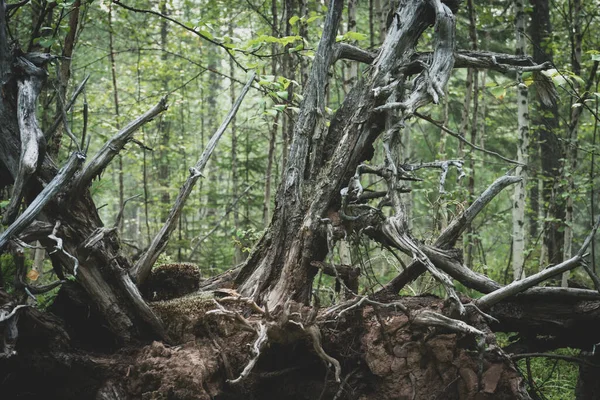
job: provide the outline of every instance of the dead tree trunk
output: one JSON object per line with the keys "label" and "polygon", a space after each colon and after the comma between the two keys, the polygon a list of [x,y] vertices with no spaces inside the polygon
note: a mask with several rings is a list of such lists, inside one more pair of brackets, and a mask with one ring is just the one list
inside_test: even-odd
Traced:
{"label": "dead tree trunk", "polygon": [[[304,100],[295,128],[288,160],[277,196],[276,207],[272,224],[237,277],[240,292],[265,302],[272,307],[290,300],[307,303],[310,297],[312,280],[316,272],[310,261],[321,261],[328,252],[328,230],[343,235],[342,218],[338,211],[344,200],[341,191],[352,181],[357,183],[357,187],[347,189],[347,196],[360,196],[360,175],[357,169],[363,161],[371,158],[374,152],[373,142],[383,132],[386,113],[401,112],[402,122],[385,132],[384,141],[389,147],[397,143],[404,119],[409,118],[417,108],[431,102],[438,103],[454,63],[454,18],[449,6],[438,1],[415,1],[403,3],[395,14],[396,22],[392,24],[376,59],[350,46],[335,44],[335,38],[343,8],[342,1],[334,1],[329,9],[323,33],[304,95]],[[324,103],[328,68],[341,57],[373,62],[364,79],[358,82],[349,94],[328,127],[325,123]],[[431,65],[420,64],[423,69],[414,81],[411,90],[407,78],[416,71],[406,71],[416,55],[415,46],[423,31],[434,24],[437,37]],[[396,161],[387,156],[386,169],[397,179],[405,171]]]}
{"label": "dead tree trunk", "polygon": [[[47,74],[45,68],[52,56],[45,53],[24,53],[14,44],[9,44],[7,38],[7,10],[12,7],[1,0],[0,5],[0,80],[3,94],[0,104],[0,175],[11,176],[11,182],[3,182],[2,186],[13,183],[11,202],[4,217],[4,222],[10,224],[0,237],[0,251],[6,251],[9,241],[14,249],[20,246],[14,239],[21,238],[28,242],[39,240],[52,254],[54,266],[76,275],[76,280],[84,287],[98,311],[106,320],[116,337],[125,342],[149,332],[166,339],[162,324],[143,300],[128,274],[129,261],[120,254],[119,239],[115,229],[104,228],[88,190],[89,184],[128,141],[138,127],[166,109],[164,99],[148,112],[131,123],[116,136],[81,171],[76,170],[86,157],[80,150],[73,154],[61,172],[45,152],[46,140],[37,123],[35,110],[38,96]],[[66,133],[70,132],[66,122],[65,105],[59,104],[63,109],[63,122]],[[30,206],[19,216],[22,200]],[[37,226],[29,227],[36,220]],[[26,3],[17,3],[17,7]]]}

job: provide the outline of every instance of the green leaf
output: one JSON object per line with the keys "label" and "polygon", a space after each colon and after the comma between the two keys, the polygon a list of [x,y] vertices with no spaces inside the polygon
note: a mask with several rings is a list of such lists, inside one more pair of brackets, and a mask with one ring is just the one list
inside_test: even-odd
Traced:
{"label": "green leaf", "polygon": [[208,31],[204,29],[201,29],[197,31],[204,37],[209,40],[214,40],[214,36]]}
{"label": "green leaf", "polygon": [[366,40],[368,35],[360,33],[352,31],[348,31],[344,36],[349,40],[353,41],[357,41]]}
{"label": "green leaf", "polygon": [[[48,37],[49,38],[41,38],[37,39],[37,44],[41,45],[40,46],[48,48],[52,46],[56,41],[56,40],[57,39]],[[36,42],[36,40],[33,41]]]}
{"label": "green leaf", "polygon": [[280,91],[276,92],[276,95],[281,98],[287,100],[288,98],[288,92],[286,91]]}
{"label": "green leaf", "polygon": [[292,43],[298,40],[302,40],[302,37],[297,35],[295,36],[285,36],[279,39],[278,41],[283,45],[291,44]]}
{"label": "green leaf", "polygon": [[289,19],[289,24],[292,25],[296,24],[300,19],[300,17],[299,17],[295,15],[293,16]]}
{"label": "green leaf", "polygon": [[505,87],[500,86],[496,86],[489,89],[492,94],[498,99],[501,100],[505,97],[507,92]]}

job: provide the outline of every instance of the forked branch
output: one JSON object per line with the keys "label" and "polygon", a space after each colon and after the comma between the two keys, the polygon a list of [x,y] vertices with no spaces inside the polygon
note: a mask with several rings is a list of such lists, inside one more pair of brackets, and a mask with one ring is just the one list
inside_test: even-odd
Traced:
{"label": "forked branch", "polygon": [[151,109],[141,116],[131,122],[107,142],[94,157],[83,169],[74,180],[71,191],[74,194],[78,193],[90,184],[95,177],[101,174],[111,161],[123,148],[132,138],[137,129],[147,122],[153,119],[154,117],[167,109],[167,100],[165,96]]}

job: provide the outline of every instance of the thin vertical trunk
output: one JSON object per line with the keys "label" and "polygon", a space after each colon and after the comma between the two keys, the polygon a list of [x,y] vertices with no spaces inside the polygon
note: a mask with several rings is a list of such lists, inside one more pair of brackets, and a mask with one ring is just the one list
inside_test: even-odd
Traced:
{"label": "thin vertical trunk", "polygon": [[[517,73],[518,84],[517,87],[517,108],[518,132],[519,136],[517,150],[517,160],[521,165],[517,166],[515,173],[516,176],[521,177],[522,180],[515,185],[512,212],[512,255],[513,279],[518,280],[525,277],[524,265],[525,257],[525,249],[526,243],[525,239],[527,230],[525,218],[527,171],[529,144],[529,129],[528,92],[527,87],[523,82],[521,73]],[[526,55],[525,26],[526,26],[523,0],[517,0],[515,4],[516,46],[516,55]]]}
{"label": "thin vertical trunk", "polygon": [[[148,186],[147,155],[146,149],[143,149],[143,181],[144,203],[144,210],[146,230],[146,237],[148,246],[152,240],[150,231],[149,212],[149,204],[150,202]],[[144,133],[144,139],[145,137],[145,131]]]}
{"label": "thin vertical trunk", "polygon": [[[308,81],[309,67],[309,61],[307,57],[298,57],[297,62],[300,68],[300,81],[303,88]],[[308,16],[307,0],[298,0],[299,16],[302,18],[307,18]],[[308,27],[306,23],[301,23],[299,31],[299,35],[307,42],[309,42],[308,31]],[[291,101],[292,97],[287,98]]]}
{"label": "thin vertical trunk", "polygon": [[[165,224],[171,203],[169,190],[170,186],[170,162],[169,157],[170,133],[171,123],[164,114],[159,120],[158,129],[158,133],[160,137],[159,143],[158,162],[158,179],[162,189],[160,200],[161,206],[160,223]],[[160,34],[161,61],[166,63],[167,59],[167,55],[166,51],[168,42],[168,22],[165,18],[161,19]],[[162,0],[160,4],[160,10],[163,15],[168,15],[167,3],[166,0]],[[164,92],[168,92],[169,88],[169,78],[163,75],[162,83]]]}
{"label": "thin vertical trunk", "polygon": [[43,267],[46,251],[39,241],[36,242],[36,247],[34,250],[33,262],[32,266],[32,270],[36,272],[37,276],[36,277],[37,280],[41,281],[43,277]]}
{"label": "thin vertical trunk", "polygon": [[[473,107],[470,128],[470,139],[471,143],[476,143],[477,136],[478,122],[479,82],[479,72],[476,68],[472,73]],[[477,41],[478,41],[476,28],[477,18],[476,11],[474,7],[473,0],[467,0],[467,6],[469,17],[469,35],[472,49],[477,50],[478,46]],[[473,255],[475,247],[475,241],[472,227],[470,224],[466,231],[466,235],[468,239],[466,255],[465,256],[465,264],[471,269],[473,262]],[[471,155],[469,164],[471,172],[469,176],[468,185],[468,198],[469,204],[475,199],[475,173],[476,171],[474,158]]]}
{"label": "thin vertical trunk", "polygon": [[[79,16],[81,1],[76,0],[69,14],[69,31],[65,37],[58,75],[57,95],[63,100],[62,104],[66,104],[65,100],[68,86],[71,74],[71,67],[73,51],[75,46],[75,40],[79,25]],[[60,148],[63,131],[62,123],[54,134],[47,148],[47,152],[53,159],[57,159]],[[57,104],[58,109],[56,113],[55,119],[61,118],[62,108],[60,101]]]}
{"label": "thin vertical trunk", "polygon": [[[558,106],[554,104],[548,104],[540,101],[534,118],[534,124],[537,128],[537,138],[539,139],[541,156],[541,174],[543,179],[542,204],[546,204],[545,216],[547,217],[543,230],[548,262],[556,265],[562,261],[564,237],[561,229],[564,218],[564,208],[561,204],[559,183],[560,183],[560,160],[563,156],[559,140],[556,134],[558,129]],[[541,63],[553,60],[553,52],[550,38],[552,31],[550,16],[550,5],[548,0],[531,0],[532,7],[531,32],[531,37],[533,49],[533,58],[536,63]]]}
{"label": "thin vertical trunk", "polygon": [[[234,235],[239,241],[238,232],[240,228],[238,202],[235,200],[239,197],[238,166],[237,150],[238,144],[236,121],[235,115],[230,124],[231,134],[231,174],[232,190],[233,208],[232,212],[233,216]],[[240,246],[235,246],[233,261],[234,266],[239,264],[243,259],[243,254]],[[236,99],[236,95],[233,78],[230,83],[230,92],[231,106],[233,109]],[[230,57],[230,77],[235,78],[235,67],[233,59]],[[233,27],[230,22],[229,29],[229,35],[233,37]]]}
{"label": "thin vertical trunk", "polygon": [[[282,132],[283,140],[282,163],[282,171],[285,171],[288,157],[290,141],[290,137],[293,132],[294,121],[289,113],[284,116],[284,122]],[[284,48],[283,65],[282,75],[288,79],[295,80],[295,71],[296,67],[293,56],[288,50],[292,45],[288,45]],[[292,34],[292,28],[288,20],[295,14],[296,4],[295,0],[285,0],[284,5],[284,15],[285,35],[288,36]],[[294,87],[290,84],[288,87],[288,98],[289,100],[293,99],[293,93]]]}
{"label": "thin vertical trunk", "polygon": [[[265,228],[268,226],[271,213],[271,190],[273,179],[273,166],[275,153],[279,116],[279,112],[275,117],[270,132],[269,145],[267,161],[267,166],[265,174],[265,188],[263,204],[263,224]],[[272,27],[272,36],[277,36],[277,0],[272,0],[271,3]],[[271,74],[275,76],[277,75],[277,60],[275,56],[277,52],[277,44],[273,42],[271,49],[272,54],[271,63]]]}
{"label": "thin vertical trunk", "polygon": [[[355,84],[358,77],[358,63],[353,61],[348,63],[348,67],[345,75],[346,75],[343,83],[344,85],[344,92],[346,95]],[[347,32],[356,31],[356,14],[357,0],[349,0],[347,6]]]}
{"label": "thin vertical trunk", "polygon": [[[118,88],[116,74],[116,66],[114,50],[112,15],[112,3],[109,3],[108,23],[109,27],[109,56],[111,67],[111,73],[113,89],[113,94],[115,118],[115,122],[117,130],[120,130],[120,120],[119,101]],[[117,156],[118,162],[118,182],[119,210],[123,209],[124,202],[123,159],[121,154]],[[119,231],[122,232],[124,218],[121,218],[119,225]]]}
{"label": "thin vertical trunk", "polygon": [[[595,153],[593,150],[591,153],[590,176],[589,174],[590,182],[590,201],[591,215],[590,226],[593,227],[595,219],[595,186],[594,182],[595,178],[594,172],[595,160]],[[591,254],[592,270],[597,273],[596,269],[595,254],[596,256],[595,245],[595,241],[592,241],[591,246]],[[595,148],[596,144],[597,135],[598,129],[598,119],[594,119],[594,124],[593,137],[592,144],[592,148]],[[596,83],[595,92],[598,92],[599,83],[600,79],[596,78]],[[598,116],[599,108],[598,101],[596,101],[595,108],[595,112]]]}
{"label": "thin vertical trunk", "polygon": [[[564,240],[563,257],[564,261],[572,256],[573,226],[574,221],[573,214],[573,200],[575,188],[573,176],[577,167],[577,154],[579,117],[582,110],[578,107],[571,107],[571,119],[568,129],[568,137],[565,154],[565,165],[563,174],[567,182],[566,195]],[[573,72],[577,75],[581,75],[581,49],[583,36],[581,32],[581,0],[574,0],[569,3],[572,23],[571,30],[571,63]],[[561,287],[568,287],[568,280],[571,272],[567,271],[562,274]],[[573,81],[574,88],[576,91],[580,85],[575,81]],[[572,98],[572,103],[578,102],[578,98]]]}
{"label": "thin vertical trunk", "polygon": [[369,0],[369,31],[370,45],[370,49],[373,49],[375,46],[374,25],[374,0]]}
{"label": "thin vertical trunk", "polygon": [[387,6],[388,2],[383,0],[375,0],[376,9],[377,15],[377,24],[379,36],[379,44],[383,43],[385,39],[387,28],[387,15],[389,11]]}
{"label": "thin vertical trunk", "polygon": [[[447,204],[444,193],[440,193],[440,200],[438,203],[438,214],[436,220],[437,226],[433,228],[440,232],[445,229],[448,224],[448,215]],[[447,160],[446,147],[447,138],[447,134],[445,130],[441,128],[440,133],[440,139],[439,143],[438,154],[441,160]],[[446,89],[446,94],[444,97],[443,125],[445,128],[448,124],[449,118],[449,106],[448,93]]]}

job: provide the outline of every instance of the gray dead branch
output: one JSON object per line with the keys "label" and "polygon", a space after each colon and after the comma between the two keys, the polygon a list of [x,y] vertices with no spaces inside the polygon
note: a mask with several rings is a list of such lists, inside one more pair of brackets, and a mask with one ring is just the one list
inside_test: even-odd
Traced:
{"label": "gray dead branch", "polygon": [[202,176],[202,173],[208,161],[218,142],[224,133],[237,112],[255,77],[255,73],[252,72],[247,82],[233,106],[221,125],[213,135],[195,166],[190,168],[190,174],[180,191],[175,201],[163,226],[153,240],[148,248],[135,264],[130,271],[130,275],[134,278],[138,285],[143,284],[149,275],[154,264],[168,243],[170,235],[175,228],[177,222],[180,214],[196,182]]}

